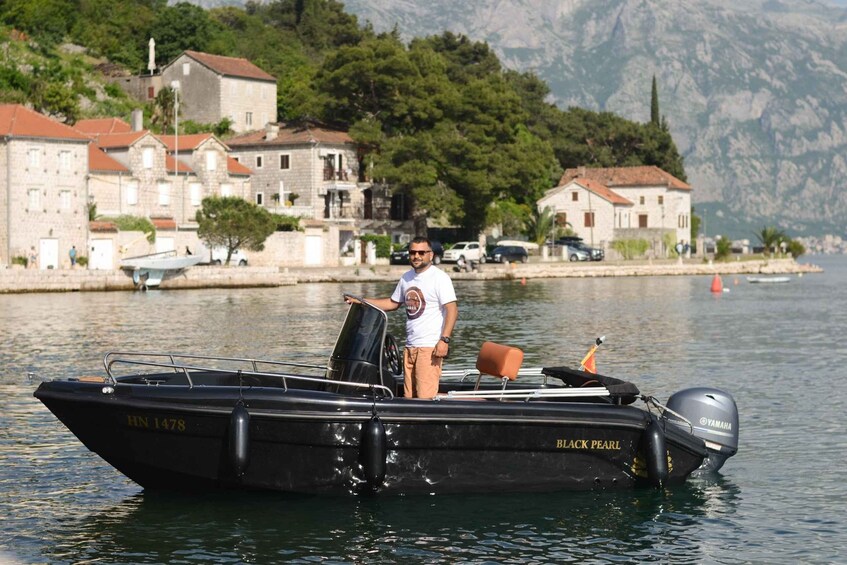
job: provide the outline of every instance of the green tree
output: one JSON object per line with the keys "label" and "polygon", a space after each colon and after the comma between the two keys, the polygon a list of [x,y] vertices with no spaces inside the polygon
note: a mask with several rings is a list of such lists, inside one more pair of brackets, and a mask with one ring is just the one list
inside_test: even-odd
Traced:
{"label": "green tree", "polygon": [[[175,90],[169,86],[165,86],[156,95],[155,99],[150,103],[151,121],[152,126],[160,133],[165,134],[169,133],[174,124],[176,97],[177,95]],[[176,113],[180,113],[178,108]]]}
{"label": "green tree", "polygon": [[78,16],[77,3],[72,0],[4,0],[0,5],[0,18],[2,22],[29,33],[47,45],[53,45],[61,42],[74,24]]}
{"label": "green tree", "polygon": [[528,237],[530,241],[543,245],[553,229],[555,221],[555,215],[551,207],[548,206],[541,210],[534,209],[527,222],[525,228],[525,233]]}
{"label": "green tree", "polygon": [[225,264],[229,264],[233,251],[240,249],[248,249],[254,251],[261,251],[267,238],[275,231],[277,223],[270,212],[252,203],[237,197],[208,197],[203,199],[200,210],[195,214],[198,225],[198,237],[204,241],[209,248],[222,247],[227,248],[227,256]]}
{"label": "green tree", "polygon": [[209,16],[209,12],[198,6],[185,2],[181,2],[172,6],[167,6],[157,9],[151,32],[155,35],[158,62],[160,66],[172,61],[181,53],[186,50],[193,50],[206,52],[216,30],[215,25]]}
{"label": "green tree", "polygon": [[769,256],[776,252],[777,249],[783,241],[788,240],[784,232],[773,226],[766,226],[755,234],[764,247],[764,253]]}
{"label": "green tree", "polygon": [[732,251],[731,246],[731,240],[725,236],[721,236],[718,238],[716,238],[716,243],[715,260],[724,260],[730,257]]}
{"label": "green tree", "polygon": [[650,123],[656,126],[661,126],[661,120],[659,106],[657,82],[654,74],[652,78],[651,101],[651,116]]}

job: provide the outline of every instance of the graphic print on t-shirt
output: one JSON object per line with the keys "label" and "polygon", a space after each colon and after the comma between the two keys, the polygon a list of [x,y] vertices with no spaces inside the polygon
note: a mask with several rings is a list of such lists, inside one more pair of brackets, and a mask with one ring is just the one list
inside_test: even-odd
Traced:
{"label": "graphic print on t-shirt", "polygon": [[416,287],[409,287],[406,292],[404,300],[408,319],[416,319],[422,315],[426,306],[426,302],[422,291]]}

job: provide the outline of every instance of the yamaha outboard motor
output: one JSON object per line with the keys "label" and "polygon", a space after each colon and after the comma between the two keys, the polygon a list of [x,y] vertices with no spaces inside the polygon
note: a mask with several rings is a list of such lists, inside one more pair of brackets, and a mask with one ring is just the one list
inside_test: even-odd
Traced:
{"label": "yamaha outboard motor", "polygon": [[739,432],[738,410],[735,401],[729,393],[713,388],[699,387],[682,390],[672,395],[666,405],[668,409],[684,417],[688,422],[681,420],[671,412],[665,412],[668,421],[704,440],[709,454],[700,469],[707,471],[717,471],[722,467],[726,460],[737,452]]}

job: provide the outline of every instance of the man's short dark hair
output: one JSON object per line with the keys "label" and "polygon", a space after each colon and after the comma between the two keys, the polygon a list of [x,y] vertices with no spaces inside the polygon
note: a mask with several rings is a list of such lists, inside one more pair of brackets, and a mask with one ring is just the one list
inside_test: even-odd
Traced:
{"label": "man's short dark hair", "polygon": [[427,237],[421,236],[416,236],[411,240],[410,245],[411,247],[411,244],[419,244],[424,243],[428,246],[431,251],[433,249],[431,242]]}

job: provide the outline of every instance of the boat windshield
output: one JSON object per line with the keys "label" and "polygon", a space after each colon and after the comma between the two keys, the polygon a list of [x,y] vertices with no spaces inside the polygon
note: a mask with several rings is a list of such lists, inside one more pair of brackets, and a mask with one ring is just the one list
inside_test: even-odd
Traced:
{"label": "boat windshield", "polygon": [[[383,350],[387,332],[387,317],[384,311],[364,302],[351,304],[329,360],[327,377],[329,380],[381,385],[394,389],[393,377],[390,370],[383,367],[384,354]],[[339,392],[350,392],[340,387],[334,387]]]}

